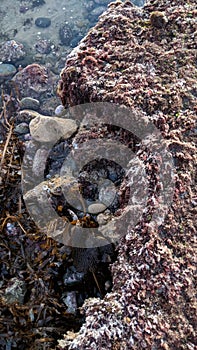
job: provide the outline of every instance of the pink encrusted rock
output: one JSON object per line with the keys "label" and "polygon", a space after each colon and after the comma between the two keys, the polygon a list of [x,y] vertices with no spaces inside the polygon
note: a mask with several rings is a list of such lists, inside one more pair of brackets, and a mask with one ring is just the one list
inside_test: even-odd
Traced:
{"label": "pink encrusted rock", "polygon": [[[151,121],[159,128],[173,156],[176,170],[174,197],[164,222],[159,228],[152,227],[147,221],[143,220],[133,229],[126,230],[123,224],[124,237],[119,244],[118,258],[111,268],[113,280],[113,290],[102,299],[96,298],[86,300],[81,310],[85,316],[85,322],[77,334],[69,332],[59,343],[59,349],[75,350],[85,350],[140,350],[144,349],[153,350],[169,349],[195,350],[195,312],[196,314],[194,279],[195,264],[194,259],[195,254],[194,237],[196,233],[195,219],[196,213],[196,206],[192,204],[197,197],[195,181],[196,147],[196,108],[197,104],[196,81],[197,75],[196,58],[196,25],[194,19],[196,17],[195,0],[185,1],[151,0],[141,9],[134,6],[128,1],[112,3],[101,17],[98,23],[67,58],[65,67],[62,72],[58,90],[64,107],[91,102],[107,101],[138,109],[146,114]],[[156,174],[153,164],[147,162],[151,174]],[[144,151],[141,156],[148,159],[148,154]]]}

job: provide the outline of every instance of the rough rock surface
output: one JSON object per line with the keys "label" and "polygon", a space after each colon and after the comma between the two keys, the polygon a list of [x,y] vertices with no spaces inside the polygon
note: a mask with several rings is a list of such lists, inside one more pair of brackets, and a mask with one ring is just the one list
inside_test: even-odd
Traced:
{"label": "rough rock surface", "polygon": [[43,66],[36,63],[33,63],[23,68],[14,76],[13,81],[16,86],[18,90],[19,96],[20,98],[29,97],[41,100],[44,98],[54,95],[55,87],[57,83],[57,79],[55,75],[48,69]]}
{"label": "rough rock surface", "polygon": [[65,68],[62,72],[59,87],[59,94],[65,107],[87,102],[108,101],[136,108],[146,113],[159,129],[166,140],[173,156],[176,169],[176,177],[173,201],[163,224],[157,229],[152,229],[148,222],[142,222],[132,231],[127,232],[119,245],[118,261],[112,265],[113,290],[101,300],[97,298],[88,299],[82,307],[86,317],[84,324],[77,335],[69,331],[64,340],[59,341],[60,349],[101,350],[149,349],[153,350],[168,349],[195,350],[195,287],[194,283],[195,261],[195,247],[197,195],[195,184],[196,144],[196,113],[197,99],[196,80],[197,76],[196,57],[196,45],[197,37],[195,0],[151,0],[141,9],[134,6],[128,1],[112,3],[96,25],[67,59]]}
{"label": "rough rock surface", "polygon": [[29,126],[30,128],[30,132],[33,139],[40,142],[54,142],[58,140],[62,137],[68,138],[77,130],[77,126],[76,122],[70,119],[66,119],[55,117],[54,117],[39,115],[31,121]]}
{"label": "rough rock surface", "polygon": [[15,41],[16,40],[11,40],[3,42],[0,45],[0,61],[5,62],[12,62],[14,63],[21,59],[25,56],[26,52],[25,52],[23,44]]}

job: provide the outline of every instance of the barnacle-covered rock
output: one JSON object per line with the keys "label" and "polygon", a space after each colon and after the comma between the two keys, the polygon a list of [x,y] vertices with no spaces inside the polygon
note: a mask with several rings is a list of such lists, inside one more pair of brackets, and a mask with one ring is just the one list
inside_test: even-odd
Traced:
{"label": "barnacle-covered rock", "polygon": [[20,70],[14,77],[13,80],[16,87],[17,88],[21,98],[32,96],[30,97],[41,100],[45,97],[52,95],[54,91],[57,77],[50,71],[43,66],[36,63],[33,63]]}
{"label": "barnacle-covered rock", "polygon": [[14,63],[24,58],[24,57],[26,53],[23,44],[18,42],[14,40],[10,40],[8,41],[2,42],[0,45],[0,61],[5,62],[10,62]]}
{"label": "barnacle-covered rock", "polygon": [[[195,265],[194,258],[195,254],[194,237],[196,230],[194,218],[196,214],[195,202],[197,197],[195,182],[196,148],[195,140],[196,136],[197,77],[196,56],[196,17],[195,0],[179,0],[171,2],[170,0],[149,0],[141,10],[130,3],[118,1],[109,5],[108,9],[100,18],[97,24],[67,58],[65,67],[62,72],[58,90],[64,107],[91,102],[106,101],[124,105],[143,111],[162,133],[173,157],[176,170],[173,199],[164,222],[157,229],[144,219],[133,229],[129,229],[123,225],[124,237],[119,244],[117,263],[112,264],[113,290],[101,300],[97,298],[87,300],[81,309],[86,318],[81,330],[75,335],[69,333],[59,344],[61,349],[74,350],[110,349],[115,350],[168,349],[195,350],[195,296],[194,277]],[[146,151],[142,150],[139,157],[147,159],[149,171],[156,176],[156,171]]]}

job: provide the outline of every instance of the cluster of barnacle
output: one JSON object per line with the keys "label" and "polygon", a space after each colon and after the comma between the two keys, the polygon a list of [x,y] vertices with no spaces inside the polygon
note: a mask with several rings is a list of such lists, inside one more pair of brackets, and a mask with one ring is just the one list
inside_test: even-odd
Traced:
{"label": "cluster of barnacle", "polygon": [[[106,349],[116,343],[118,349],[170,349],[174,348],[194,350],[194,309],[194,259],[193,236],[195,231],[194,216],[196,212],[197,195],[194,184],[196,156],[196,147],[194,141],[196,134],[196,92],[195,88],[196,66],[196,54],[193,49],[195,36],[193,15],[195,0],[188,2],[181,0],[172,3],[168,0],[150,0],[142,11],[125,3],[112,4],[109,13],[101,19],[94,30],[94,38],[91,34],[85,39],[89,50],[92,44],[94,52],[103,45],[102,57],[107,63],[100,71],[93,63],[84,73],[82,85],[76,83],[82,94],[86,85],[90,85],[88,99],[109,101],[139,108],[146,112],[165,138],[174,159],[174,165],[177,170],[173,200],[163,224],[158,228],[153,227],[145,214],[133,230],[129,229],[119,245],[118,261],[112,266],[113,284],[113,293],[108,294],[104,300],[87,300],[83,308],[86,315],[86,321],[76,337],[73,341],[66,338],[67,349]],[[148,214],[153,214],[152,209],[157,205],[155,201],[161,189],[161,183],[157,169],[158,162],[150,161],[152,155],[142,149],[138,155],[144,161],[151,186],[148,207]],[[120,44],[121,25],[123,21],[126,27],[127,37]],[[122,311],[114,318],[113,302],[121,304]],[[122,345],[117,345],[117,333],[113,334],[114,326],[120,334]],[[146,20],[146,30],[139,24]],[[105,332],[105,324],[111,332]],[[77,98],[78,103],[82,103],[83,99]],[[77,65],[82,69],[80,60]],[[83,60],[84,66],[89,63]],[[163,167],[164,174],[168,169]],[[122,224],[122,232],[126,229]]]}

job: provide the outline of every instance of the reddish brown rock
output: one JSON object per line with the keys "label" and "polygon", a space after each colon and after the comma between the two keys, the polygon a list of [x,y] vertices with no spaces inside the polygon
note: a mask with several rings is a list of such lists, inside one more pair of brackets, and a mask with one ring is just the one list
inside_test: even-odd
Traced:
{"label": "reddish brown rock", "polygon": [[195,181],[196,151],[196,119],[197,97],[196,80],[197,76],[196,57],[196,19],[195,1],[178,0],[173,2],[169,0],[151,0],[141,9],[133,6],[129,1],[112,3],[96,25],[88,34],[77,48],[69,55],[59,83],[59,94],[65,107],[88,102],[107,101],[125,105],[145,112],[148,117],[161,131],[173,156],[176,169],[175,189],[173,200],[163,224],[157,229],[151,228],[148,222],[141,222],[134,230],[126,232],[119,246],[118,261],[112,266],[113,284],[113,291],[105,296],[103,300],[95,298],[87,300],[81,309],[87,319],[78,334],[68,333],[60,343],[60,349],[75,349],[86,350],[100,349],[139,350],[144,349],[153,350],[168,349],[195,350],[195,282],[194,278],[195,264],[195,244],[196,224],[195,220],[197,195]]}

